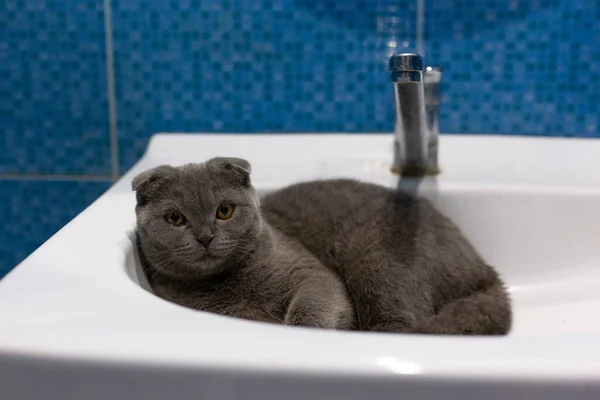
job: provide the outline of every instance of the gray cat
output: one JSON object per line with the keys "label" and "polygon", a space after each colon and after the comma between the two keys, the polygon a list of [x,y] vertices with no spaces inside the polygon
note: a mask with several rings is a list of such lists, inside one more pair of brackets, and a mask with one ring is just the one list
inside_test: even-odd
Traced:
{"label": "gray cat", "polygon": [[398,332],[464,334],[506,334],[511,327],[511,312],[507,294],[495,271],[485,264],[452,223],[425,200],[373,185],[349,180],[322,181],[297,184],[266,196],[261,207],[249,179],[250,166],[245,160],[216,158],[204,164],[192,164],[178,168],[162,166],[141,174],[133,180],[133,189],[137,191],[137,214],[139,243],[147,265],[150,284],[159,296],[189,307],[256,320],[320,327]]}
{"label": "gray cat", "polygon": [[436,210],[428,201],[402,192],[351,180],[333,180],[300,183],[267,195],[261,205],[266,220],[286,234],[297,239],[325,265],[335,269],[342,278],[352,298],[356,313],[356,329],[397,332],[452,334],[506,334],[510,331],[512,316],[509,298],[503,284],[495,270],[486,264],[451,221]]}
{"label": "gray cat", "polygon": [[131,186],[136,192],[137,204],[136,208],[138,244],[149,282],[155,293],[164,299],[192,308],[259,321],[326,328],[350,329],[354,327],[354,311],[346,288],[339,277],[309,252],[295,239],[291,238],[264,221],[259,211],[259,200],[250,182],[250,164],[240,159],[215,158],[203,164],[190,164],[177,168],[163,165],[147,171],[134,178]]}

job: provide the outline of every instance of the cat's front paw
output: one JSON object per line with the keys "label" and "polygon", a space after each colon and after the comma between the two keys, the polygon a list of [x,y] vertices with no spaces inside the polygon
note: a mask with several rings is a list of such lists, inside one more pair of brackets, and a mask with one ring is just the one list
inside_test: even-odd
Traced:
{"label": "cat's front paw", "polygon": [[289,325],[311,327],[327,329],[353,329],[354,325],[354,311],[349,302],[344,299],[338,298],[332,298],[326,299],[320,298],[312,293],[308,294],[301,291],[296,296],[290,305],[284,319],[284,324]]}
{"label": "cat's front paw", "polygon": [[287,325],[297,326],[312,327],[326,329],[341,329],[343,330],[352,329],[353,325],[353,316],[350,310],[344,308],[332,310],[320,309],[312,309],[312,310],[300,307],[289,311],[285,317],[284,323]]}
{"label": "cat's front paw", "polygon": [[396,316],[399,318],[387,318],[373,321],[371,326],[370,326],[369,330],[379,332],[405,333],[412,332],[416,323],[416,320],[414,314],[405,312],[400,316]]}

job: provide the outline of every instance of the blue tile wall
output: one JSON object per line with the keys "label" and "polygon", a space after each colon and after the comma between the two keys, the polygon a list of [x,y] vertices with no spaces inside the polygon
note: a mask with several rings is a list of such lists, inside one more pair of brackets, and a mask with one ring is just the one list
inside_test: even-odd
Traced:
{"label": "blue tile wall", "polygon": [[87,206],[110,186],[110,182],[47,181],[9,180],[0,180],[0,216],[2,216],[2,229],[0,229],[0,278],[8,272],[58,230]]}
{"label": "blue tile wall", "polygon": [[426,2],[425,23],[425,55],[428,62],[441,65],[444,70],[444,96],[440,123],[442,132],[522,134],[576,136],[597,136],[600,129],[600,0],[547,0],[527,1],[505,0],[437,0]]}
{"label": "blue tile wall", "polygon": [[1,0],[0,8],[0,173],[75,174],[110,173],[110,165],[105,52],[104,15],[101,1],[95,0],[41,1]]}
{"label": "blue tile wall", "polygon": [[113,11],[116,89],[119,120],[119,144],[121,169],[126,170],[139,158],[151,134],[162,131],[194,132],[203,131],[215,132],[368,131],[390,131],[393,126],[392,96],[386,67],[390,41],[404,49],[414,49],[416,0],[356,0],[334,1],[308,0],[229,0],[215,1],[113,0]]}
{"label": "blue tile wall", "polygon": [[[111,145],[118,148],[120,174],[125,172],[143,152],[151,135],[157,132],[383,132],[393,130],[392,94],[387,71],[387,59],[393,52],[415,51],[419,40],[423,40],[426,63],[440,65],[444,68],[441,131],[448,133],[487,133],[600,137],[600,0],[424,0],[424,37],[417,38],[417,0],[110,0],[110,14],[101,0],[0,0],[0,219],[0,277],[107,188],[111,171]],[[107,69],[114,66],[116,131],[110,132]],[[106,54],[107,38],[113,36],[114,52]],[[112,21],[112,32],[105,31],[105,15]],[[36,181],[36,174],[50,175],[51,180]],[[106,64],[112,54],[115,63]],[[111,132],[118,138],[111,144]]]}

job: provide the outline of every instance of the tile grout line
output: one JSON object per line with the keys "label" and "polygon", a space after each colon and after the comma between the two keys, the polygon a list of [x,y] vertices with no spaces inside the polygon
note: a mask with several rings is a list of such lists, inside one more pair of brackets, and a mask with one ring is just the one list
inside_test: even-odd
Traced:
{"label": "tile grout line", "polygon": [[417,2],[416,28],[416,38],[417,46],[416,44],[417,53],[423,56],[423,36],[424,14],[424,4],[425,0],[416,0]]}
{"label": "tile grout line", "polygon": [[111,175],[76,175],[64,174],[20,174],[0,174],[0,180],[6,180],[45,181],[57,181],[55,180],[64,181],[114,181],[114,177]]}
{"label": "tile grout line", "polygon": [[114,64],[113,35],[112,34],[112,21],[111,0],[104,0],[104,14],[105,36],[106,68],[108,92],[109,120],[110,148],[111,158],[112,178],[116,181],[119,176],[118,141],[117,126],[116,98],[115,93]]}

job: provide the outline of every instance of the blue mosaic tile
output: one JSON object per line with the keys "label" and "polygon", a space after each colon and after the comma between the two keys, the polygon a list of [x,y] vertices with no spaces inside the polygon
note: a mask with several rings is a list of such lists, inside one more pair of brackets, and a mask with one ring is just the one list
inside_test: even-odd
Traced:
{"label": "blue mosaic tile", "polygon": [[0,12],[0,173],[30,173],[49,174],[53,173],[102,174],[110,172],[110,163],[104,31],[104,16],[101,0],[43,0],[37,1],[1,0]]}
{"label": "blue mosaic tile", "polygon": [[7,273],[80,212],[110,187],[111,182],[61,181],[35,181],[13,180],[0,180],[0,215],[2,219],[2,229],[0,229],[0,278]]}
{"label": "blue mosaic tile", "polygon": [[189,0],[113,0],[113,22],[120,161],[121,172],[129,168],[146,148],[148,136],[158,132],[287,132],[311,131],[324,132],[392,131],[393,126],[393,97],[387,69],[387,58],[394,52],[415,50],[416,0],[354,0],[336,1],[304,0],[231,0],[211,1]]}
{"label": "blue mosaic tile", "polygon": [[440,127],[442,132],[487,133],[600,137],[600,2],[596,0],[437,0],[426,2],[425,25],[425,58],[427,63],[441,65],[444,70]]}

